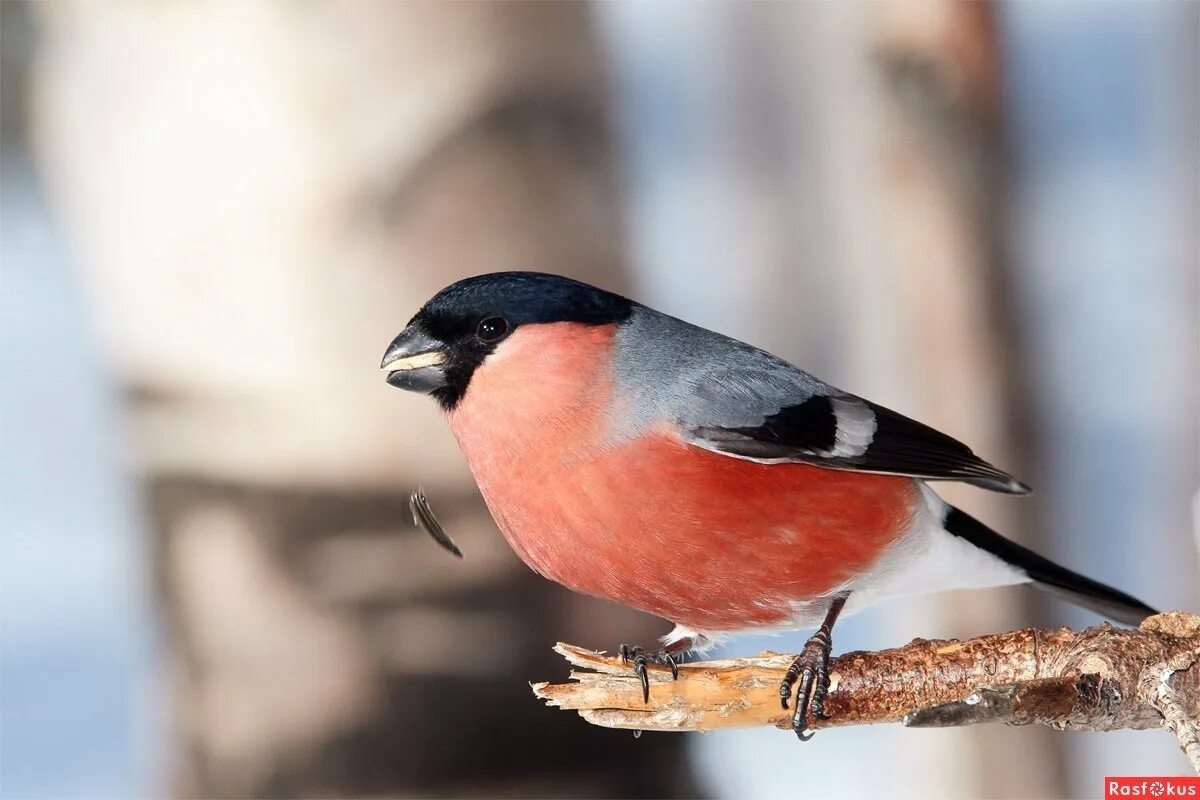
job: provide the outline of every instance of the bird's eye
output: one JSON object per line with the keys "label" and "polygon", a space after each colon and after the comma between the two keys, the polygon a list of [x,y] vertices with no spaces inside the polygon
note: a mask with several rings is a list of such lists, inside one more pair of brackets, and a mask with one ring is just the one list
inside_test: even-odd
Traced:
{"label": "bird's eye", "polygon": [[507,322],[503,317],[497,316],[491,316],[482,320],[479,324],[476,333],[477,338],[483,342],[488,343],[492,343],[500,340],[509,332],[509,326]]}

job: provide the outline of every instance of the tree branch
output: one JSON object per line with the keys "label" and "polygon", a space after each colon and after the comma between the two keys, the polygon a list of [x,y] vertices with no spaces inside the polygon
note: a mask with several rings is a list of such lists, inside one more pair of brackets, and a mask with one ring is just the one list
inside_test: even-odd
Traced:
{"label": "tree branch", "polygon": [[[814,724],[816,728],[898,721],[912,727],[940,727],[992,722],[1047,725],[1061,730],[1102,730],[1166,728],[1175,734],[1196,771],[1200,768],[1200,616],[1171,611],[1149,618],[1136,630],[1118,629],[1106,624],[1081,631],[1024,629],[962,641],[915,640],[905,647],[875,652],[850,652],[832,660],[830,692],[825,707],[831,718]],[[574,666],[569,684],[533,684],[534,693],[553,706],[575,710],[587,721],[604,727],[668,731],[695,731],[758,726],[790,727],[790,715],[779,706],[778,686],[794,656],[769,653],[756,657],[680,665],[677,682],[664,667],[650,666],[651,698],[646,705],[631,668],[616,658],[561,642],[555,649]]]}

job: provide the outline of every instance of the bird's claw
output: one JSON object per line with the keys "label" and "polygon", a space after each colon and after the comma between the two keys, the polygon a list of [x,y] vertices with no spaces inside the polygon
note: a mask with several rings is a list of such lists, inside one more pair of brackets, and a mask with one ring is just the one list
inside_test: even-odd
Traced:
{"label": "bird's claw", "polygon": [[678,680],[678,668],[674,657],[666,650],[647,652],[640,646],[631,646],[622,643],[618,649],[618,654],[624,664],[628,664],[632,661],[635,674],[641,683],[644,703],[649,703],[649,682],[647,664],[655,664],[668,667],[674,680]]}
{"label": "bird's claw", "polygon": [[809,727],[809,720],[824,720],[830,718],[825,714],[824,706],[830,683],[829,668],[831,652],[831,639],[826,631],[820,630],[807,641],[800,655],[793,661],[781,683],[779,692],[782,709],[788,710],[793,687],[799,682],[791,725],[792,729],[801,741],[808,741],[815,734]]}

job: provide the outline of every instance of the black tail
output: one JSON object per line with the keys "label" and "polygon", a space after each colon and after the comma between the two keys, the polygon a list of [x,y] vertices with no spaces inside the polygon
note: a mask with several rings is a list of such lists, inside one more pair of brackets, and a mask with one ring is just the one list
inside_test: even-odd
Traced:
{"label": "black tail", "polygon": [[1072,603],[1092,610],[1112,620],[1135,626],[1145,618],[1156,613],[1154,609],[1130,595],[1067,569],[1002,536],[961,510],[951,507],[944,522],[947,531],[998,557],[1007,563],[1027,573],[1037,587],[1058,595]]}

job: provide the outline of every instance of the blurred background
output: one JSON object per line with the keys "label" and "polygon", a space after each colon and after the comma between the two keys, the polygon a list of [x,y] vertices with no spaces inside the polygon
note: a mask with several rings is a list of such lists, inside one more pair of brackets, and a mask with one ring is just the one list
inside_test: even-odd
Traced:
{"label": "blurred background", "polygon": [[[506,268],[543,269],[582,278],[777,352],[836,384],[950,432],[1039,490],[1025,501],[947,485],[944,493],[1024,543],[1164,608],[1196,609],[1200,353],[1200,4],[928,3],[829,5],[234,3],[0,4],[2,67],[0,367],[0,795],[7,798],[443,796],[748,797],[1096,797],[1102,775],[1179,773],[1187,768],[1169,733],[1060,734],[1038,729],[907,731],[894,726],[828,731],[801,748],[790,734],[769,730],[639,738],[595,728],[533,700],[526,682],[566,676],[549,647],[559,639],[605,649],[665,634],[667,623],[557,589],[522,567],[494,529],[434,404],[387,388],[376,369],[382,350],[426,297],[459,277]],[[923,637],[970,636],[1028,624],[1094,624],[1098,618],[1020,588],[910,599],[844,621],[834,648],[881,648]],[[411,527],[405,501],[419,483],[467,557],[458,563]],[[730,653],[799,648],[799,635],[730,643]]]}

